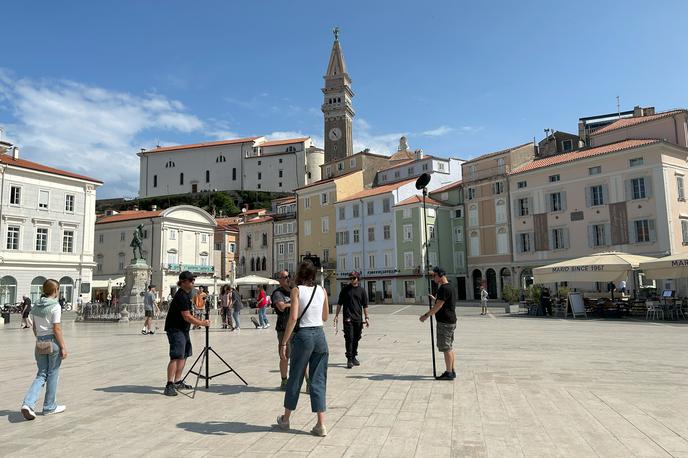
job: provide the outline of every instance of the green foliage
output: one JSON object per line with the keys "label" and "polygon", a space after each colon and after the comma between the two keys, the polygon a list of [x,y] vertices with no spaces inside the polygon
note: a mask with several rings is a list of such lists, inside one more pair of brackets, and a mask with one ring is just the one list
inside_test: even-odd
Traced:
{"label": "green foliage", "polygon": [[570,291],[570,288],[562,286],[562,287],[559,288],[557,294],[558,296],[563,298],[567,298]]}
{"label": "green foliage", "polygon": [[528,289],[527,296],[532,300],[537,303],[539,303],[543,288],[543,285],[539,285],[535,284],[537,285],[531,285]]}
{"label": "green foliage", "polygon": [[519,302],[520,296],[520,290],[517,288],[507,284],[502,289],[502,298],[510,304],[515,304]]}

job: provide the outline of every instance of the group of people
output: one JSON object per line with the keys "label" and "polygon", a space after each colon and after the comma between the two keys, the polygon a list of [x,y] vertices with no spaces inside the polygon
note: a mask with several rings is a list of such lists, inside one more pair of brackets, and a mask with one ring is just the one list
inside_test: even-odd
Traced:
{"label": "group of people", "polygon": [[221,288],[220,297],[220,306],[222,322],[222,328],[232,331],[240,332],[240,313],[243,307],[241,296],[235,288],[230,285],[225,285]]}

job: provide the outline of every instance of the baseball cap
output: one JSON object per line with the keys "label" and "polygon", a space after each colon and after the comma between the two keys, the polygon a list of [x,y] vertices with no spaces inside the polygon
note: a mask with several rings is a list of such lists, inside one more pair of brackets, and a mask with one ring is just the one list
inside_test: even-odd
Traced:
{"label": "baseball cap", "polygon": [[446,271],[440,267],[439,268],[438,266],[433,268],[433,272],[438,275],[440,276],[444,276],[446,275]]}
{"label": "baseball cap", "polygon": [[191,272],[187,271],[184,271],[179,274],[179,281],[191,281],[195,280],[196,276],[194,276]]}
{"label": "baseball cap", "polygon": [[352,271],[349,275],[350,278],[353,277],[360,279],[360,272],[356,271]]}

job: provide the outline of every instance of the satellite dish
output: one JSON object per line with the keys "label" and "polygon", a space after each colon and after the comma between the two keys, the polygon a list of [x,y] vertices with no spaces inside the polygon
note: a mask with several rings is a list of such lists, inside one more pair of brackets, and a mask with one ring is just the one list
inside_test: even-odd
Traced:
{"label": "satellite dish", "polygon": [[415,185],[416,189],[420,190],[426,187],[428,183],[429,183],[431,179],[431,175],[427,173],[423,173],[422,175],[417,178]]}

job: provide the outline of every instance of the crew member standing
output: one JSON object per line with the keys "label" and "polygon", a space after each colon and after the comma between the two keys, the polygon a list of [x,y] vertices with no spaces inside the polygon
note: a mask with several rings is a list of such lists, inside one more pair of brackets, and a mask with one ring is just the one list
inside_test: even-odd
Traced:
{"label": "crew member standing", "polygon": [[[284,334],[290,313],[290,294],[289,284],[290,276],[288,271],[282,271],[278,273],[279,287],[275,289],[271,295],[272,302],[277,318],[275,329],[277,333],[278,343],[278,354],[279,356],[280,346],[283,340]],[[279,367],[281,378],[281,382],[280,389],[285,390],[287,385],[289,356],[291,352],[291,340],[286,343],[286,359],[280,359]]]}
{"label": "crew member standing", "polygon": [[453,290],[447,279],[445,271],[439,267],[433,268],[433,280],[438,286],[436,298],[430,294],[430,298],[436,302],[431,310],[420,317],[420,321],[423,322],[434,315],[437,322],[436,324],[437,344],[438,350],[443,353],[446,367],[446,371],[436,378],[439,380],[453,380],[456,378],[455,365],[455,355],[453,349],[454,334],[457,321],[455,309]]}
{"label": "crew member standing", "polygon": [[145,319],[143,328],[141,332],[144,335],[150,335],[154,334],[152,327],[152,319],[154,315],[156,310],[159,314],[159,309],[156,303],[157,298],[155,289],[155,285],[149,285],[148,291],[144,297],[144,309]]}
{"label": "crew member standing", "polygon": [[363,324],[367,327],[369,326],[368,301],[366,293],[364,289],[360,284],[360,273],[354,270],[349,277],[350,283],[342,288],[339,297],[333,325],[337,327],[339,313],[343,307],[343,328],[345,340],[347,363],[347,368],[361,365],[357,358],[358,352],[358,343],[361,337]]}

